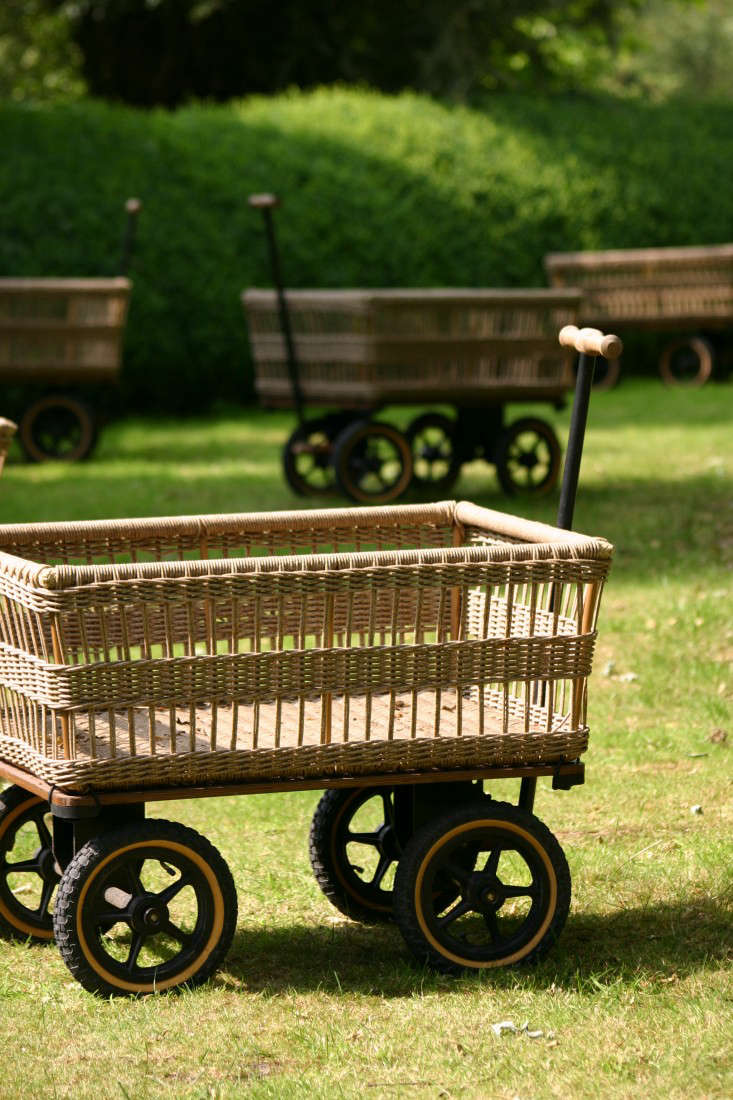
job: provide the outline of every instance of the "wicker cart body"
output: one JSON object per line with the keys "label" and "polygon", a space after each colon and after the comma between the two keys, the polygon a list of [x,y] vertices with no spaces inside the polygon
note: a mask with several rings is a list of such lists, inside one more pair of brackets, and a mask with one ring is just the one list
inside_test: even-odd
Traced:
{"label": "wicker cart body", "polygon": [[[531,812],[537,776],[553,776],[553,785],[564,789],[584,780],[579,757],[587,746],[586,682],[591,669],[599,601],[612,550],[605,541],[487,511],[467,502],[399,507],[1,527],[0,540],[0,775],[15,784],[0,796],[0,927],[16,937],[55,938],[71,971],[85,987],[97,993],[148,993],[204,980],[222,961],[236,924],[236,896],[230,872],[214,848],[190,828],[143,816],[146,800],[327,787],[312,823],[310,859],[322,890],[342,912],[370,922],[394,915],[415,953],[411,876],[425,836],[459,815],[460,866],[483,883],[488,871],[470,871],[475,846],[525,860],[531,882],[510,887],[504,871],[497,907],[520,892],[530,907],[520,929],[503,934],[495,920],[480,966],[500,965],[547,951],[559,932],[570,904],[568,867],[556,840]],[[519,807],[493,801],[483,789],[483,779],[522,778]],[[6,858],[23,829],[36,829],[41,845],[24,862]],[[40,902],[13,893],[9,883],[18,868],[39,884]],[[374,802],[381,810],[381,826],[366,833],[353,831],[362,808]],[[378,862],[368,876],[349,853],[353,840],[369,845]],[[450,904],[460,889],[433,868],[443,885],[428,903]],[[153,965],[140,953],[162,936],[165,945]],[[181,916],[193,896],[198,917],[187,929]],[[438,952],[436,965],[455,969],[455,955]],[[47,912],[62,869],[53,918]],[[397,860],[394,888],[384,877]],[[43,815],[53,809],[53,838]]]}
{"label": "wicker cart body", "polygon": [[621,330],[626,329],[666,330],[694,334],[684,340],[677,340],[662,353],[660,369],[666,381],[675,381],[675,354],[692,350],[699,360],[696,381],[705,381],[713,369],[713,353],[708,341],[705,347],[706,334],[731,330],[733,326],[733,244],[712,246],[595,251],[547,254],[545,263],[550,281],[557,288],[579,287],[583,293],[582,319],[584,323]]}
{"label": "wicker cart body", "polygon": [[[445,490],[463,463],[479,456],[504,468],[499,452],[505,428],[502,409],[508,402],[535,401],[561,405],[573,382],[570,357],[556,342],[558,328],[577,321],[581,294],[573,290],[300,290],[287,292],[287,306],[296,364],[291,363],[276,292],[250,289],[242,295],[254,361],[256,390],[263,404],[273,407],[296,407],[296,399],[319,406],[338,407],[343,414],[327,430],[340,489],[357,500],[368,500],[349,473],[349,461],[339,462],[337,435],[384,406],[450,404],[457,410],[453,423],[444,427],[444,469],[420,469],[420,433],[408,428],[407,439],[412,445],[416,481]],[[409,484],[411,469],[386,493],[378,496],[379,503],[392,499]],[[554,460],[543,490],[555,482],[558,464]],[[295,450],[309,437],[301,432],[291,443]],[[300,486],[288,477],[295,490],[308,491],[309,486]],[[513,490],[507,475],[502,487]]]}
{"label": "wicker cart body", "polygon": [[449,503],[380,510],[363,509],[0,528],[0,583],[5,604],[2,626],[2,756],[59,788],[75,790],[331,777],[384,772],[563,762],[577,758],[586,747],[585,681],[591,667],[598,599],[610,558],[609,544],[469,505]]}
{"label": "wicker cart body", "polygon": [[[93,414],[77,391],[78,387],[113,383],[119,375],[123,335],[131,284],[125,277],[81,279],[0,278],[0,378],[4,383],[44,387],[44,396],[25,410],[20,420],[20,440],[29,456],[37,461],[47,457],[82,458],[88,454],[94,441],[95,431]],[[53,435],[53,427],[65,444],[54,454],[54,444],[44,439],[44,419],[46,436]],[[69,423],[66,440],[60,418]]]}

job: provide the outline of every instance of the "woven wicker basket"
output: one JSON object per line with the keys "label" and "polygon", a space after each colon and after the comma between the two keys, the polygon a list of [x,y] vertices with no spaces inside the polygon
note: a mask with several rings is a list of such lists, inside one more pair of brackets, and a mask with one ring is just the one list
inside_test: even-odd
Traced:
{"label": "woven wicker basket", "polygon": [[[581,296],[577,290],[471,290],[449,289],[391,290],[289,290],[287,300],[299,367],[299,378],[305,401],[358,407],[419,401],[475,402],[483,405],[501,400],[558,399],[573,385],[570,354],[558,346],[557,333],[562,326],[577,323]],[[255,365],[256,389],[264,404],[291,405],[292,391],[275,292],[250,288],[242,295]]]}
{"label": "woven wicker basket", "polygon": [[458,502],[380,509],[353,509],[0,527],[0,755],[50,783],[73,790],[312,778],[573,760],[587,747],[585,680],[591,669],[599,599],[612,554],[609,543]]}
{"label": "woven wicker basket", "polygon": [[0,379],[16,381],[44,381],[59,384],[74,382],[109,381],[119,373],[123,329],[131,285],[127,279],[119,277],[110,279],[0,279]]}
{"label": "woven wicker basket", "polygon": [[636,326],[683,328],[688,325],[725,326],[733,323],[733,243],[719,246],[644,249],[549,254],[544,260],[551,283],[557,287],[580,287],[584,293],[582,322],[606,328],[632,323]]}

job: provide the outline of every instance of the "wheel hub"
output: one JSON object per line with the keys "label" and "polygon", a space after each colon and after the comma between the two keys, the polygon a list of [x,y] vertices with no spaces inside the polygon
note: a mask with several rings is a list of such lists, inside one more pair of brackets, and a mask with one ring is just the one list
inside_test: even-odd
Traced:
{"label": "wheel hub", "polygon": [[169,918],[169,913],[166,905],[154,901],[154,895],[146,894],[133,900],[131,907],[129,920],[134,931],[152,934],[164,927]]}
{"label": "wheel hub", "polygon": [[398,860],[400,853],[400,849],[395,830],[391,823],[384,823],[377,832],[376,847],[380,854],[393,860]]}
{"label": "wheel hub", "polygon": [[476,874],[471,876],[466,894],[469,904],[475,908],[479,908],[489,906],[495,910],[499,909],[506,899],[501,882],[494,876],[488,876],[484,874]]}
{"label": "wheel hub", "polygon": [[38,872],[41,878],[46,882],[57,881],[60,877],[57,869],[57,865],[51,848],[40,848],[36,856],[38,864]]}

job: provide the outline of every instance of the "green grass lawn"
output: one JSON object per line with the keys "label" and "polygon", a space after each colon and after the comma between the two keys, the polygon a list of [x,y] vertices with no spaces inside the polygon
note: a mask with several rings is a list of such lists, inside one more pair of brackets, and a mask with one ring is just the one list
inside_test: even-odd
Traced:
{"label": "green grass lawn", "polygon": [[[574,876],[569,923],[554,950],[539,966],[451,980],[414,967],[396,929],[350,924],[322,897],[308,867],[307,832],[318,794],[297,793],[153,805],[150,814],[182,821],[208,836],[232,867],[239,894],[239,926],[225,966],[208,985],[195,991],[131,1001],[94,999],[74,983],[53,946],[0,944],[0,1030],[4,1063],[0,1096],[149,1097],[522,1097],[729,1097],[733,1092],[730,1046],[733,1005],[730,961],[733,846],[733,598],[733,406],[731,386],[711,385],[700,391],[669,390],[649,379],[594,397],[575,527],[608,537],[618,548],[600,617],[599,645],[589,691],[591,739],[585,786],[561,793],[540,780],[535,811],[559,837]],[[85,465],[35,467],[10,460],[0,484],[0,517],[8,522],[301,507],[283,484],[279,449],[292,421],[288,415],[235,410],[214,420],[130,421],[107,427],[95,457]],[[557,497],[514,506],[500,495],[492,469],[477,462],[463,471],[455,495],[552,522]],[[493,1034],[490,1025],[507,1019],[543,1034]],[[495,796],[516,799],[516,783],[495,784]],[[570,417],[552,413],[562,440]]]}

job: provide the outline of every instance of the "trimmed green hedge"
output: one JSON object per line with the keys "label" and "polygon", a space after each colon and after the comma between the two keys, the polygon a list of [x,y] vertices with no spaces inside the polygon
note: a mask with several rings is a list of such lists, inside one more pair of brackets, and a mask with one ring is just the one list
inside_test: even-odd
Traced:
{"label": "trimmed green hedge", "polygon": [[195,106],[173,113],[143,113],[93,102],[50,107],[0,105],[0,273],[10,275],[95,275],[115,272],[123,226],[122,202],[133,193],[144,200],[133,267],[135,286],[127,333],[122,398],[126,407],[201,408],[214,399],[252,396],[251,367],[238,292],[247,285],[270,285],[260,217],[246,206],[248,192],[274,189],[285,199],[277,218],[286,282],[292,286],[543,286],[542,256],[549,250],[722,242],[733,238],[733,190],[728,186],[733,155],[733,108],[729,105],[678,104],[655,106],[629,102],[493,97],[484,111],[446,106],[409,93],[393,98],[359,90],[335,89],[220,106]]}

